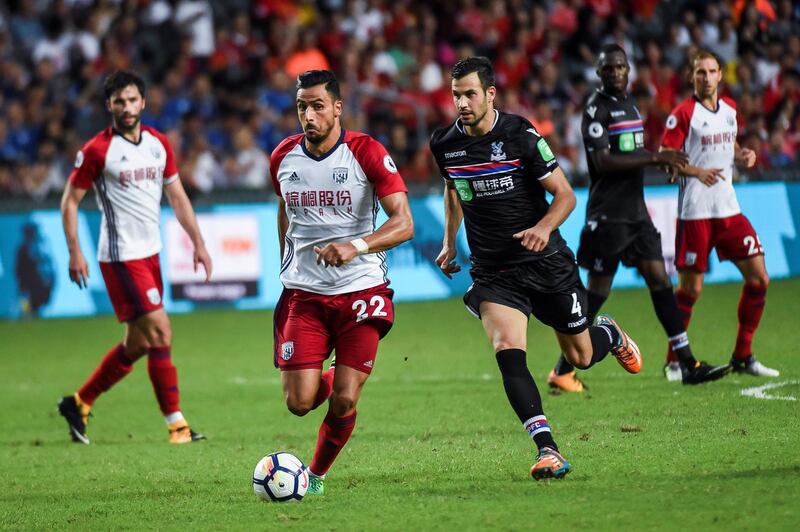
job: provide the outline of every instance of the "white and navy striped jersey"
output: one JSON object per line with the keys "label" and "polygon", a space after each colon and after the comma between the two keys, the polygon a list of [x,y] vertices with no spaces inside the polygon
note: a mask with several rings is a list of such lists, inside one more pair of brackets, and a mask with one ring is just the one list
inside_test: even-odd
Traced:
{"label": "white and navy striped jersey", "polygon": [[112,128],[104,130],[87,142],[78,153],[69,180],[74,186],[85,189],[94,187],[99,207],[102,213],[101,229],[98,244],[98,261],[103,262],[117,262],[145,258],[159,253],[162,247],[159,224],[160,216],[160,204],[163,187],[179,178],[173,151],[166,137],[155,129],[142,125],[139,143],[133,143]]}
{"label": "white and navy striped jersey", "polygon": [[306,150],[303,133],[288,137],[273,151],[270,162],[270,170],[275,191],[284,199],[286,214],[289,222],[281,266],[280,278],[285,287],[304,290],[325,295],[341,294],[370,288],[388,282],[385,252],[360,255],[342,267],[325,267],[316,263],[317,255],[312,249],[336,242],[345,242],[368,235],[375,231],[380,199],[393,193],[408,191],[391,157],[380,143],[366,134],[342,130],[339,140],[328,152],[318,158]]}

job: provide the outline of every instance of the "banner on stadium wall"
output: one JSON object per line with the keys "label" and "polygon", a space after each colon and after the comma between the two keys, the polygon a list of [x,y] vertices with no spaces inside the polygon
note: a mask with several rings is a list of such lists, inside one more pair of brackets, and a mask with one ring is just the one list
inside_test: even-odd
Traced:
{"label": "banner on stadium wall", "polygon": [[[258,309],[273,308],[281,292],[279,277],[280,260],[276,229],[277,204],[223,205],[198,213],[198,220],[214,264],[213,283],[204,284],[202,270],[194,273],[191,243],[169,208],[162,211],[162,271],[164,278],[164,304],[169,312],[187,312],[206,305],[224,305],[238,309]],[[81,290],[68,279],[68,253],[62,230],[60,213],[55,209],[0,215],[0,318],[81,316],[112,313],[96,258],[100,214],[80,211],[78,223],[79,238],[89,266],[89,287]],[[415,239],[388,252],[389,274],[397,301],[445,298],[462,295],[471,282],[469,274],[469,251],[463,229],[458,236],[458,261],[463,270],[450,281],[443,276],[433,262],[440,251],[444,224],[443,201],[440,195],[411,199],[411,206],[415,222]],[[773,278],[800,276],[800,184],[764,183],[737,185],[737,193],[742,209],[756,229],[766,253],[767,270]],[[649,212],[661,234],[666,266],[673,273],[675,222],[677,208],[677,191],[674,186],[646,187],[646,200]],[[578,189],[576,210],[562,226],[561,233],[575,251],[584,221],[587,191]],[[738,281],[741,275],[731,262],[720,263],[713,252],[706,282]],[[645,284],[634,269],[621,267],[615,278],[614,287],[639,287]],[[382,212],[378,224],[386,220]]]}
{"label": "banner on stadium wall", "polygon": [[170,295],[173,300],[206,301],[234,301],[242,298],[253,297],[258,294],[258,282],[262,275],[260,247],[261,235],[257,216],[250,214],[200,213],[198,217],[198,222],[213,263],[211,282],[205,283],[205,271],[201,265],[194,269],[194,245],[175,217],[167,217],[165,225],[165,247],[170,250],[165,270],[169,277]]}

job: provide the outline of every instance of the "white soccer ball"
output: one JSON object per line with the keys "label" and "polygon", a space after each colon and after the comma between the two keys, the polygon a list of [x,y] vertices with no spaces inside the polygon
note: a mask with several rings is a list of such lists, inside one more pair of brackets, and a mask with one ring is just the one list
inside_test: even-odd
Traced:
{"label": "white soccer ball", "polygon": [[286,452],[278,452],[263,457],[256,466],[253,475],[253,488],[256,496],[266,501],[283,502],[298,501],[302,500],[308,488],[309,480],[307,467],[295,456]]}

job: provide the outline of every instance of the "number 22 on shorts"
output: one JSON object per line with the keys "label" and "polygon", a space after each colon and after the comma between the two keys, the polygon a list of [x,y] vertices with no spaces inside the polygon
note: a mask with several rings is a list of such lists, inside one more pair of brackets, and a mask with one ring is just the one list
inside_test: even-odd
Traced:
{"label": "number 22 on shorts", "polygon": [[384,309],[386,302],[383,296],[375,295],[369,300],[368,304],[366,300],[361,299],[354,301],[351,308],[356,312],[356,323],[360,322],[370,317],[386,317],[388,314]]}

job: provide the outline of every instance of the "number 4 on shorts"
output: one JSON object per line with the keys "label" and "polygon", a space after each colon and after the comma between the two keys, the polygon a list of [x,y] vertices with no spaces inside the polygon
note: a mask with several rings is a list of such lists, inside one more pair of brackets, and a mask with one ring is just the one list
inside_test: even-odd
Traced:
{"label": "number 4 on shorts", "polygon": [[578,315],[578,316],[582,315],[582,308],[578,300],[578,298],[577,293],[573,292],[571,295],[573,300],[571,312]]}

